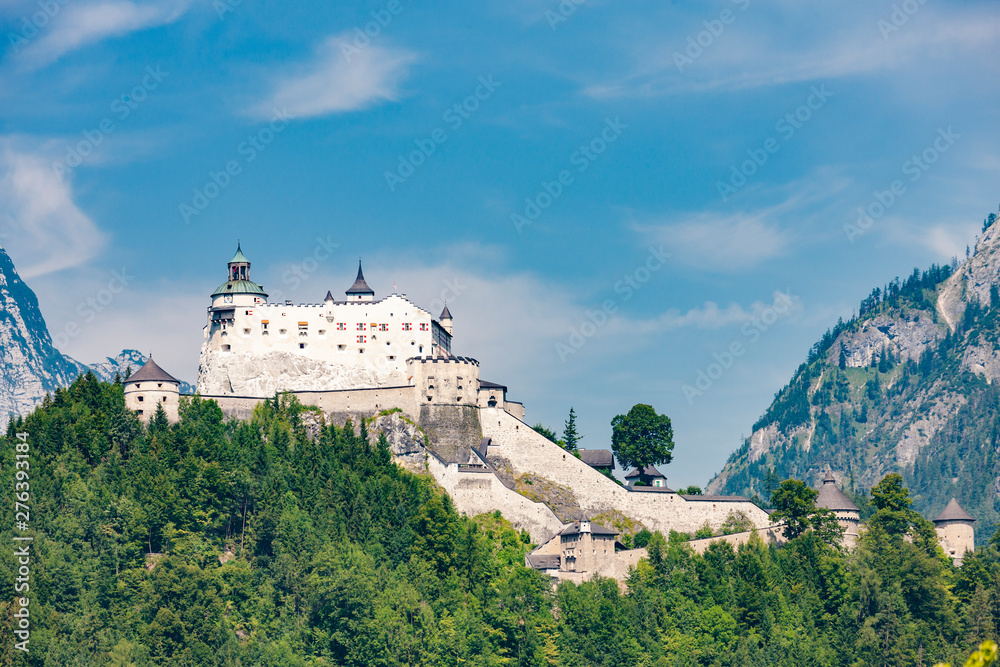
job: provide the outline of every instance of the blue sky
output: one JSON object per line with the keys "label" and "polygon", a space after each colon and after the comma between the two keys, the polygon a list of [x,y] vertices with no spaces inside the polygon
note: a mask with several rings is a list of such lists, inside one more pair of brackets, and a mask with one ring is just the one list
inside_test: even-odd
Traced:
{"label": "blue sky", "polygon": [[[623,2],[581,1],[289,3],[243,0],[6,0],[0,7],[0,239],[35,292],[61,350],[88,363],[130,346],[154,353],[162,365],[190,382],[196,377],[205,309],[239,238],[259,280],[274,295],[308,303],[347,289],[362,256],[369,282],[382,295],[397,287],[418,303],[436,308],[446,299],[456,319],[456,352],[480,359],[484,378],[508,384],[512,398],[526,402],[527,420],[560,427],[574,405],[587,448],[609,447],[611,418],[641,401],[672,417],[676,460],[664,469],[672,485],[703,484],[722,464],[825,329],[851,312],[873,286],[964,252],[1000,199],[1000,134],[998,130],[1000,7],[994,2],[855,2],[831,6],[786,2]],[[859,206],[872,214],[859,227]]]}

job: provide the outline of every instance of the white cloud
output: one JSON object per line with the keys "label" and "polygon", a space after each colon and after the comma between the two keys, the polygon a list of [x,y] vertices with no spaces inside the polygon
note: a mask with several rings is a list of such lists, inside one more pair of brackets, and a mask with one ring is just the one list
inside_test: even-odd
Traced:
{"label": "white cloud", "polygon": [[646,236],[652,242],[664,244],[678,262],[704,269],[720,271],[738,271],[754,267],[784,254],[791,241],[791,236],[775,223],[767,220],[770,210],[755,214],[736,213],[726,216],[703,212],[690,215],[678,222],[656,225],[636,226],[635,230]]}
{"label": "white cloud", "polygon": [[170,0],[166,2],[138,4],[127,0],[111,0],[83,4],[78,0],[74,0],[53,17],[50,26],[41,28],[40,34],[21,53],[22,60],[29,68],[43,67],[57,60],[67,53],[110,37],[114,37],[171,23],[177,20],[186,12],[192,0]]}
{"label": "white cloud", "polygon": [[5,236],[4,245],[12,249],[20,273],[25,279],[82,264],[96,254],[103,245],[104,237],[90,218],[78,208],[73,199],[70,185],[58,178],[47,159],[39,155],[15,150],[7,139],[0,139],[0,226]]}
{"label": "white cloud", "polygon": [[416,59],[416,55],[408,51],[371,43],[363,48],[356,48],[352,42],[352,35],[346,33],[328,38],[317,51],[313,62],[274,74],[273,90],[267,98],[254,106],[253,114],[263,117],[270,117],[275,109],[286,110],[289,116],[301,118],[321,116],[360,109],[381,101],[393,101],[399,98],[398,86],[405,79],[409,67]]}

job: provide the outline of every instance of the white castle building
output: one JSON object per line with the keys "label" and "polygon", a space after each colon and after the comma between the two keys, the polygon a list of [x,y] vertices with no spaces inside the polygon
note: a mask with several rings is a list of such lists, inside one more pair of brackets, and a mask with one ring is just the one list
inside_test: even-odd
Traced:
{"label": "white castle building", "polygon": [[452,317],[446,305],[438,319],[398,293],[377,300],[364,278],[360,261],[356,280],[346,292],[346,299],[336,300],[329,291],[321,304],[268,303],[264,287],[251,280],[251,264],[239,248],[228,265],[227,280],[212,293],[200,362],[198,392],[204,395],[271,396],[278,391],[304,391],[383,387],[408,385],[414,374],[407,368],[407,360],[416,357],[451,357]]}

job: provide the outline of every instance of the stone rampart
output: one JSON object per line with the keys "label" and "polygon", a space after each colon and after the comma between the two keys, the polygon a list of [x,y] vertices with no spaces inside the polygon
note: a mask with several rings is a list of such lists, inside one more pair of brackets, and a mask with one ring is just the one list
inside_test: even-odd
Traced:
{"label": "stone rampart", "polygon": [[536,432],[529,426],[503,410],[487,408],[480,411],[483,435],[492,439],[488,454],[502,457],[511,464],[515,476],[527,473],[533,473],[572,488],[579,504],[591,516],[616,509],[625,515],[665,534],[671,530],[693,533],[706,524],[718,530],[732,512],[742,512],[760,529],[770,524],[768,514],[748,500],[731,500],[721,497],[708,497],[690,501],[675,493],[631,491],[617,484]]}

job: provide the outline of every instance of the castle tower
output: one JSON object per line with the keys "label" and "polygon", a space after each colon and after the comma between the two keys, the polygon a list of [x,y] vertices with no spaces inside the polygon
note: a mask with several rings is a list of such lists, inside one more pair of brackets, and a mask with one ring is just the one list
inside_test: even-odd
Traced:
{"label": "castle tower", "polygon": [[124,395],[127,408],[136,412],[144,423],[148,423],[155,413],[157,405],[161,405],[170,423],[179,422],[179,395],[180,381],[168,374],[153,361],[151,356],[146,364],[124,381]]}
{"label": "castle tower", "polygon": [[346,292],[349,301],[354,302],[370,302],[374,300],[375,293],[366,282],[363,275],[361,262],[359,259],[359,267],[357,276],[355,282]]}
{"label": "castle tower", "polygon": [[836,517],[839,524],[844,530],[843,541],[844,546],[852,547],[857,543],[860,520],[860,510],[838,487],[832,472],[828,469],[816,500],[816,507],[832,511]]}
{"label": "castle tower", "polygon": [[453,322],[451,313],[446,303],[438,319],[441,326],[449,335],[453,335]]}
{"label": "castle tower", "polygon": [[[264,291],[262,286],[251,281],[250,262],[244,255],[239,244],[236,253],[228,265],[227,281],[218,287],[212,294],[212,310],[250,306],[265,303],[268,295]],[[220,319],[213,316],[213,320]]]}
{"label": "castle tower", "polygon": [[974,550],[974,530],[973,525],[975,521],[958,503],[953,497],[938,517],[933,520],[939,541],[946,554],[951,558],[956,567],[961,567],[965,552]]}

